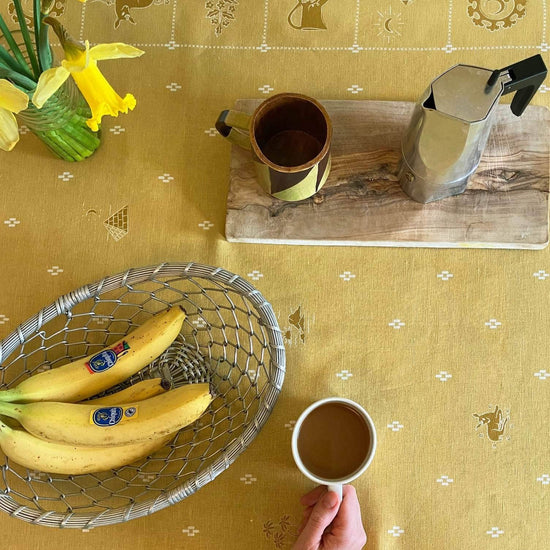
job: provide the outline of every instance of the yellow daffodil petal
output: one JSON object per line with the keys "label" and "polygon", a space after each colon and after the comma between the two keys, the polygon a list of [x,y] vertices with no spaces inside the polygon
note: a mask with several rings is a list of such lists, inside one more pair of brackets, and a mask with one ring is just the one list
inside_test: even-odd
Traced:
{"label": "yellow daffodil petal", "polygon": [[119,112],[126,113],[134,108],[136,104],[135,98],[131,94],[127,94],[123,99],[118,95],[105,78],[98,68],[95,61],[91,60],[89,65],[86,69],[79,72],[73,72],[72,76],[90,108],[92,112],[92,116],[87,122],[88,126],[94,131],[98,131],[103,115],[118,116]]}
{"label": "yellow daffodil petal", "polygon": [[90,53],[89,42],[85,41],[85,50],[72,44],[65,44],[65,52],[66,58],[61,61],[62,66],[66,68],[71,73],[80,71],[88,67],[90,59]]}
{"label": "yellow daffodil petal", "polygon": [[79,72],[87,68],[87,64],[85,63],[81,63],[77,61],[73,61],[63,60],[62,59],[61,64],[68,72],[72,74],[72,73]]}
{"label": "yellow daffodil petal", "polygon": [[28,96],[22,91],[7,80],[3,79],[0,79],[0,109],[5,109],[12,112],[17,113],[27,108],[28,104]]}
{"label": "yellow daffodil petal", "polygon": [[96,61],[121,58],[132,58],[139,57],[145,53],[145,52],[134,47],[123,43],[111,43],[109,44],[100,44],[90,48],[90,57]]}
{"label": "yellow daffodil petal", "polygon": [[38,83],[32,98],[32,101],[35,106],[40,109],[46,102],[61,86],[67,79],[70,74],[62,65],[58,67],[52,68],[45,71],[40,75]]}
{"label": "yellow daffodil petal", "polygon": [[14,115],[8,110],[0,108],[0,149],[7,151],[11,151],[19,140],[19,134],[17,122]]}

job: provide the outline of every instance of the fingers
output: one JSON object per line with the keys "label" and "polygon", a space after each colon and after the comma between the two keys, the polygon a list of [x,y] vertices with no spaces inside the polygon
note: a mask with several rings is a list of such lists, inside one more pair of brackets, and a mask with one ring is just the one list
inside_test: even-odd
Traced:
{"label": "fingers", "polygon": [[303,514],[302,520],[298,528],[297,532],[298,536],[303,530],[308,521],[314,507],[322,496],[325,494],[327,490],[326,486],[318,486],[308,493],[302,496],[300,500],[301,504],[305,507]]}
{"label": "fingers", "polygon": [[303,530],[308,521],[313,509],[313,505],[304,510],[302,520],[298,528],[297,532],[298,536]]}
{"label": "fingers", "polygon": [[320,486],[317,487],[308,493],[302,496],[300,500],[301,504],[306,507],[313,506],[317,503],[320,498],[324,495],[327,490],[326,486]]}
{"label": "fingers", "polygon": [[337,520],[337,527],[347,529],[352,526],[356,526],[357,524],[361,524],[361,514],[360,507],[356,491],[354,487],[350,485],[343,486],[343,496]]}
{"label": "fingers", "polygon": [[[326,491],[312,509],[300,534],[297,540],[294,548],[298,549],[307,548],[317,548],[321,542],[322,537],[325,530],[334,519],[338,511],[338,497],[333,491]],[[306,509],[305,514],[309,513]]]}
{"label": "fingers", "polygon": [[337,537],[344,537],[348,540],[352,540],[363,545],[366,543],[366,534],[362,523],[360,506],[355,488],[350,485],[343,486],[343,498],[337,515],[333,523],[333,534]]}

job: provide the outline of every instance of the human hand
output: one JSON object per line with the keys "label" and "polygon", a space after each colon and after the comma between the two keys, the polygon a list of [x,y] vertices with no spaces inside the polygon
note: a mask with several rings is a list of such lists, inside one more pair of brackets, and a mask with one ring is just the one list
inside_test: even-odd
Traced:
{"label": "human hand", "polygon": [[301,503],[305,507],[303,520],[300,526],[298,538],[293,546],[293,550],[360,550],[366,543],[367,537],[362,524],[360,508],[355,489],[350,485],[344,485],[343,490],[343,498],[339,507],[337,494],[327,490],[325,486],[320,486],[301,498]]}

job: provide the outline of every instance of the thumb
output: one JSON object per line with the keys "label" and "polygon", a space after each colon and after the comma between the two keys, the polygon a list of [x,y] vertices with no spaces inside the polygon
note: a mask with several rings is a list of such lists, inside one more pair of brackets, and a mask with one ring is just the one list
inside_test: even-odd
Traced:
{"label": "thumb", "polygon": [[317,503],[313,509],[309,518],[302,532],[299,537],[297,542],[302,543],[298,547],[311,548],[318,548],[325,530],[333,520],[337,514],[339,501],[338,497],[334,491],[328,491]]}

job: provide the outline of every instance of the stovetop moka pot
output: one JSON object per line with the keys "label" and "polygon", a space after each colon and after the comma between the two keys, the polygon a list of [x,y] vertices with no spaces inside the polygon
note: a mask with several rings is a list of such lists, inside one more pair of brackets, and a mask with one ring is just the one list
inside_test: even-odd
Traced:
{"label": "stovetop moka pot", "polygon": [[417,202],[426,203],[438,200],[464,192],[469,178],[477,168],[490,133],[496,107],[502,95],[515,92],[511,105],[512,112],[518,117],[522,114],[546,76],[547,70],[541,55],[537,55],[496,71],[474,66],[460,64],[450,68],[432,82],[415,106],[409,126],[402,140],[402,162],[399,174],[399,182],[404,192]]}

